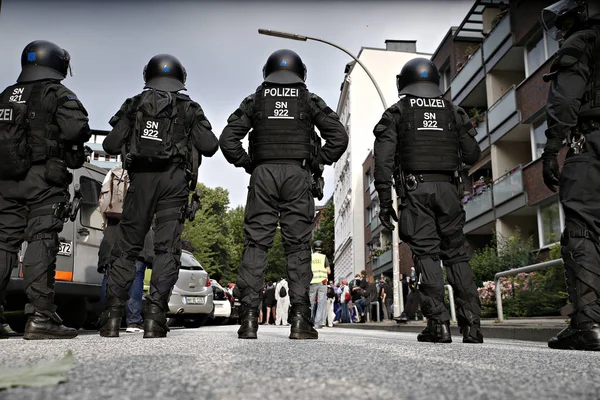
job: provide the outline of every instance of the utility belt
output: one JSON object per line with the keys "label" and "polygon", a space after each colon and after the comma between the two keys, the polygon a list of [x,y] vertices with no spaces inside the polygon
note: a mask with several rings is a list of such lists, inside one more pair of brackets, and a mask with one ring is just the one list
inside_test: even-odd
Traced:
{"label": "utility belt", "polygon": [[308,168],[309,167],[309,163],[305,160],[291,159],[266,159],[256,163],[256,166],[266,164],[281,164],[296,165],[300,166],[304,168]]}
{"label": "utility belt", "polygon": [[568,146],[573,152],[574,154],[578,154],[587,152],[587,149],[585,145],[586,141],[586,135],[596,131],[600,131],[600,121],[592,120],[580,120],[577,126],[572,128],[568,130],[566,137],[566,142]]}
{"label": "utility belt", "polygon": [[578,125],[578,129],[580,133],[585,134],[587,134],[600,130],[600,121],[596,120],[582,120],[584,121],[579,121]]}
{"label": "utility belt", "polygon": [[454,182],[454,178],[451,173],[446,174],[444,173],[404,173],[404,185],[407,191],[415,191],[418,187],[419,183],[442,182],[447,182],[449,183]]}

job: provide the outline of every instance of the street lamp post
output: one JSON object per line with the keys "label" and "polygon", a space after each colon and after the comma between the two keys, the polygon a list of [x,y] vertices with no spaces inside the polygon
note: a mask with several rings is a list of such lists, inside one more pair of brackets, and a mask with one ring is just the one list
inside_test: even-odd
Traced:
{"label": "street lamp post", "polygon": [[[360,65],[368,76],[376,89],[380,98],[385,111],[388,107],[382,92],[376,81],[366,66],[355,56],[347,50],[338,45],[325,40],[313,37],[265,29],[258,29],[259,34],[300,41],[304,41],[311,40],[324,43],[340,50],[344,52]],[[393,255],[392,259],[393,267],[393,287],[394,285],[393,300],[394,308],[393,313],[396,319],[404,309],[402,289],[402,285],[400,281],[399,260],[399,247],[398,224],[392,220],[395,228],[392,233],[392,247]],[[397,210],[397,197],[394,195],[392,196],[394,209]]]}

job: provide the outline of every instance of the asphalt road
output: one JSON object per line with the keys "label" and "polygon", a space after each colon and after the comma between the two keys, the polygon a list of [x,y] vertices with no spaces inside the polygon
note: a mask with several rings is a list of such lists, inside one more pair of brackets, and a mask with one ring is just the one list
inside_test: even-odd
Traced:
{"label": "asphalt road", "polygon": [[354,330],[335,327],[320,329],[320,339],[315,341],[290,341],[287,327],[260,327],[258,341],[237,340],[236,326],[217,326],[191,330],[173,329],[166,339],[143,340],[141,334],[122,334],[120,338],[106,339],[94,334],[82,335],[73,340],[32,342],[17,338],[0,341],[0,358],[3,367],[60,359],[69,349],[74,352],[75,365],[68,375],[68,382],[57,386],[38,388],[16,388],[0,393],[0,399],[20,400],[53,399],[196,399],[357,399],[600,399],[600,353],[549,350],[544,343],[488,339],[484,345],[463,345],[460,340],[449,345],[418,343],[414,333]]}

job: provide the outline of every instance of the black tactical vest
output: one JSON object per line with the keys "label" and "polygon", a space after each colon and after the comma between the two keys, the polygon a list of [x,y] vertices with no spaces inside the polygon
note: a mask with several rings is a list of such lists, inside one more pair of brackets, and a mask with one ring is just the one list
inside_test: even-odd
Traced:
{"label": "black tactical vest", "polygon": [[460,164],[458,134],[455,115],[452,104],[441,98],[419,98],[411,96],[406,96],[400,100],[402,119],[399,128],[400,138],[399,143],[399,156],[402,170],[406,172],[431,171],[456,171]]}
{"label": "black tactical vest", "polygon": [[589,119],[600,120],[600,26],[595,25],[591,27],[596,33],[596,41],[595,58],[591,67],[591,72],[590,76],[591,78],[586,87],[586,91],[583,97],[579,117],[582,120]]}
{"label": "black tactical vest", "polygon": [[253,129],[250,135],[250,156],[255,163],[271,160],[311,160],[316,151],[315,136],[310,113],[309,92],[302,86],[291,86],[273,85],[265,83],[257,89],[255,96],[253,122]]}
{"label": "black tactical vest", "polygon": [[29,130],[27,136],[27,144],[31,151],[32,163],[41,163],[45,161],[49,158],[61,158],[61,151],[60,130],[55,121],[55,117],[54,113],[47,112],[42,105],[43,95],[47,86],[56,83],[48,81],[43,82],[31,82],[16,84],[5,89],[0,95],[1,103],[12,102],[26,104],[27,108],[27,118]]}

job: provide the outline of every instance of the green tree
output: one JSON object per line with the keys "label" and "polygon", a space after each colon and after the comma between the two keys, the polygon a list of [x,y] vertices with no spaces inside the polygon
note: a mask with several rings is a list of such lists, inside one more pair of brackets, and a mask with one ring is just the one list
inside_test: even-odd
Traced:
{"label": "green tree", "polygon": [[278,227],[275,234],[273,247],[269,251],[267,268],[265,274],[265,281],[271,281],[275,282],[283,277],[287,277],[287,262],[285,252],[282,241],[281,231]]}
{"label": "green tree", "polygon": [[238,206],[238,207],[228,210],[226,219],[228,235],[227,234],[229,255],[228,268],[229,276],[222,278],[233,283],[235,281],[238,269],[241,263],[245,239],[243,222],[244,218],[245,210],[243,206]]}
{"label": "green tree", "polygon": [[227,215],[227,207],[229,203],[228,195],[228,191],[220,187],[214,188],[210,188],[200,182],[196,187],[202,189],[202,194],[200,199],[201,205],[193,222],[188,221],[185,225],[183,235],[183,239],[188,241],[198,250],[193,253],[213,279],[227,279],[231,275],[230,266],[230,259],[227,224],[225,223]]}
{"label": "green tree", "polygon": [[335,246],[334,236],[334,219],[335,213],[334,211],[333,196],[327,202],[323,211],[324,215],[324,220],[320,224],[318,229],[314,233],[313,238],[313,242],[321,239],[323,247],[323,254],[325,254],[331,263],[332,271],[333,273],[333,258]]}

